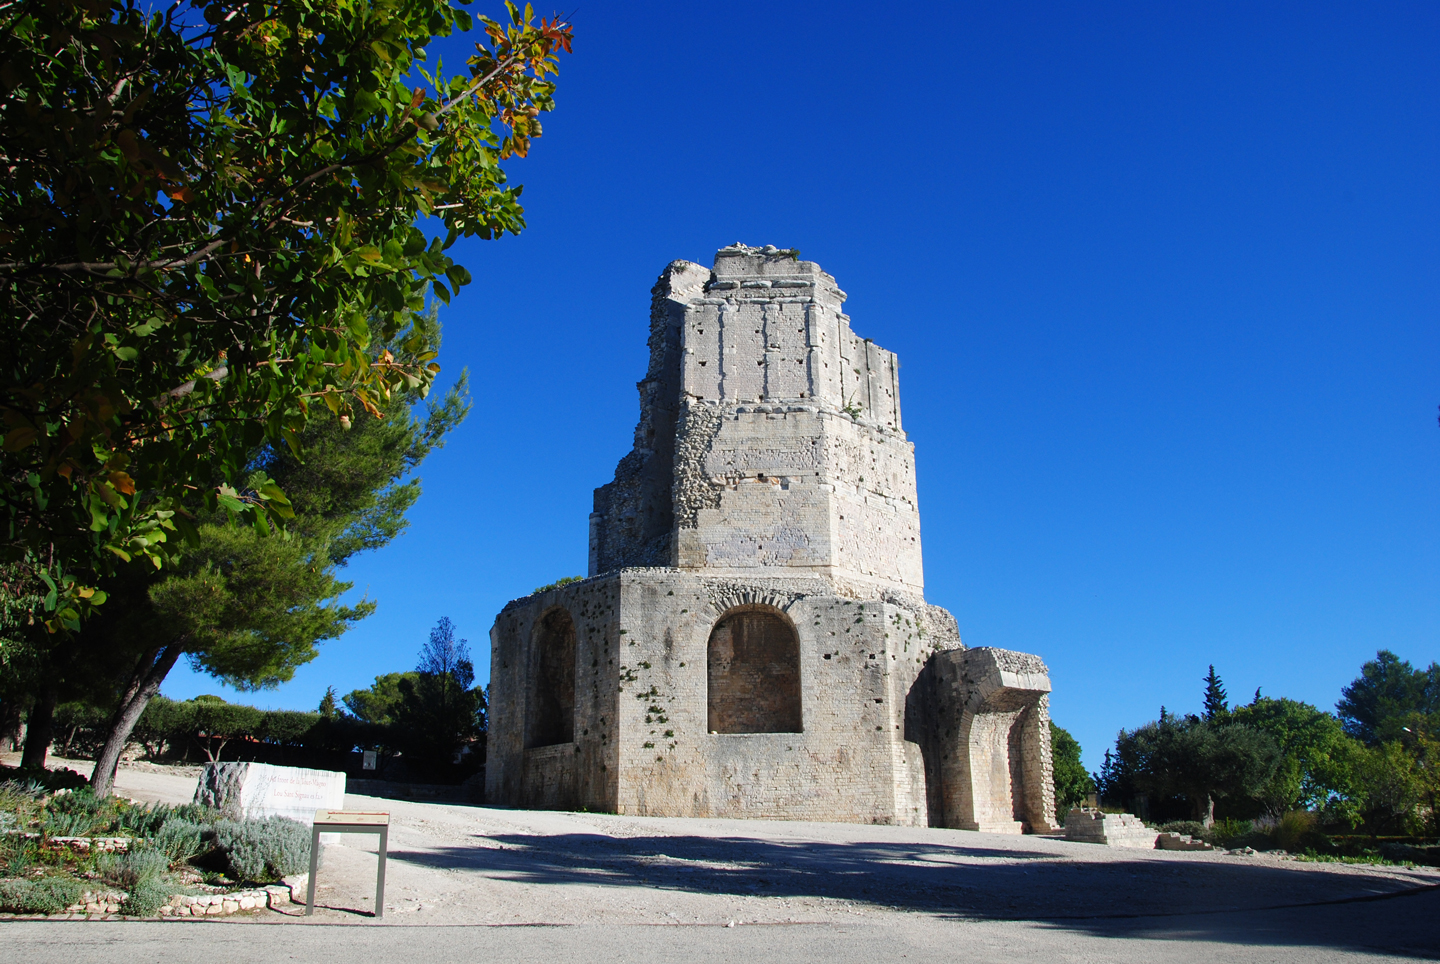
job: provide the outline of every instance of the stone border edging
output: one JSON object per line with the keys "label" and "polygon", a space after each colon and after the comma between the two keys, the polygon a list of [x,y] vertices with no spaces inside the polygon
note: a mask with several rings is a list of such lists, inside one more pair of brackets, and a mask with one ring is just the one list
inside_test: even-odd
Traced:
{"label": "stone border edging", "polygon": [[284,878],[281,883],[223,894],[203,895],[173,895],[167,904],[161,907],[157,915],[147,918],[123,914],[123,904],[128,895],[122,891],[83,892],[81,901],[53,914],[23,913],[0,913],[0,920],[52,920],[175,919],[226,916],[241,912],[267,909],[278,910],[285,904],[304,904],[308,873]]}

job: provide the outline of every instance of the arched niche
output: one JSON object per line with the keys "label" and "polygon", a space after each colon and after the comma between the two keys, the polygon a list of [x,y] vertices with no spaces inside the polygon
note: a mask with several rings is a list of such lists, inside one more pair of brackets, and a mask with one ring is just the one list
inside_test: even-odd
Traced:
{"label": "arched niche", "polygon": [[576,634],[573,619],[566,609],[557,607],[548,611],[539,621],[535,629],[534,652],[527,705],[525,745],[527,749],[573,742],[574,733]]}
{"label": "arched niche", "polygon": [[793,625],[781,613],[767,607],[747,607],[725,613],[712,628],[707,649],[708,731],[721,734],[802,732],[799,640]]}

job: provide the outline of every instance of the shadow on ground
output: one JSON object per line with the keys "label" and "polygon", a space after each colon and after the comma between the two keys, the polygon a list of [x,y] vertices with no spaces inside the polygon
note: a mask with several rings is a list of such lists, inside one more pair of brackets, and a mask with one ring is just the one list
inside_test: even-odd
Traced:
{"label": "shadow on ground", "polygon": [[[823,898],[922,913],[955,920],[1015,920],[1107,936],[1173,933],[1178,940],[1225,940],[1240,915],[1254,919],[1237,933],[1238,940],[1307,945],[1323,930],[1327,946],[1373,947],[1373,934],[1345,935],[1344,919],[1379,913],[1374,906],[1357,916],[1354,909],[1383,900],[1403,919],[1422,905],[1415,897],[1434,897],[1440,885],[1338,868],[1284,866],[1241,857],[1193,859],[1141,857],[1098,861],[1048,850],[1006,850],[909,843],[827,843],[690,836],[616,837],[586,834],[550,835],[477,836],[475,846],[391,852],[391,859],[439,869],[477,872],[493,878],[528,884],[583,884],[750,897]],[[1332,907],[1323,917],[1329,928],[1295,924],[1296,914],[1275,914],[1284,908]],[[1404,947],[1436,947],[1440,938],[1421,934]]]}

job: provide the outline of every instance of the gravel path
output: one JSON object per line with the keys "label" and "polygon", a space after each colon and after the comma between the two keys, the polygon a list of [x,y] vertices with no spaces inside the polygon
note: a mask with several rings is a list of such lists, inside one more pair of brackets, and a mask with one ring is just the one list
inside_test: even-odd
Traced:
{"label": "gravel path", "polygon": [[[793,822],[624,817],[604,814],[528,811],[390,800],[351,794],[346,808],[388,810],[392,818],[385,924],[746,924],[878,922],[902,915],[957,921],[1024,920],[1054,923],[1190,916],[1361,900],[1440,884],[1440,871],[1299,862],[1278,857],[1120,850],[1033,836],[1011,836],[938,829]],[[370,921],[375,858],[353,837],[324,849],[316,921]],[[194,775],[146,765],[121,771],[116,790],[140,799],[181,802],[193,794]]]}

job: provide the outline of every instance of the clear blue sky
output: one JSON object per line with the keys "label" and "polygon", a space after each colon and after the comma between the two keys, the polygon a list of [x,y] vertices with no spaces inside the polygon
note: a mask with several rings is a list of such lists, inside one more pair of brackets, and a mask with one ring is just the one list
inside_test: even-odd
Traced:
{"label": "clear blue sky", "polygon": [[[955,612],[965,643],[1041,653],[1053,672],[1053,716],[1079,738],[1093,770],[1118,729],[1198,706],[1208,663],[1244,701],[1258,688],[1328,707],[1378,647],[1423,664],[1440,657],[1440,57],[1440,8],[1433,3],[848,5],[835,3],[611,4],[591,1],[576,14],[575,54],[563,59],[557,105],[530,157],[509,167],[525,190],[529,228],[521,237],[458,246],[476,281],[444,313],[446,375],[470,368],[476,406],[468,422],[423,467],[424,493],[405,536],[348,569],[380,609],[277,690],[247,697],[263,707],[314,708],[328,684],[348,692],[379,673],[412,668],[430,625],[448,615],[471,642],[481,678],[488,677],[488,629],[502,604],[558,577],[585,572],[589,499],[630,445],[645,354],[650,285],[672,258],[709,262],[716,248],[735,241],[796,247],[839,279],[857,332],[900,354],[905,427],[916,446],[928,599]],[[164,686],[172,697],[227,690],[181,667]],[[433,46],[458,68],[465,43]]]}

